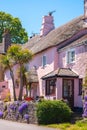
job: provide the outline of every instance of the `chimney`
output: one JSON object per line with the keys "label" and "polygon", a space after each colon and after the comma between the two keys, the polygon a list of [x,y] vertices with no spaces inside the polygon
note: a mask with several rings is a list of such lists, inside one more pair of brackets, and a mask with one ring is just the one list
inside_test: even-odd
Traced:
{"label": "chimney", "polygon": [[47,16],[43,16],[42,22],[42,26],[40,32],[40,36],[45,36],[56,27],[54,27],[54,22],[52,14],[54,11],[50,12],[49,13]]}
{"label": "chimney", "polygon": [[7,52],[8,47],[11,46],[11,37],[9,33],[9,30],[7,29],[5,29],[3,35],[2,34],[3,38],[3,41],[2,42],[4,46],[4,52]]}
{"label": "chimney", "polygon": [[87,21],[87,0],[84,0],[84,17]]}

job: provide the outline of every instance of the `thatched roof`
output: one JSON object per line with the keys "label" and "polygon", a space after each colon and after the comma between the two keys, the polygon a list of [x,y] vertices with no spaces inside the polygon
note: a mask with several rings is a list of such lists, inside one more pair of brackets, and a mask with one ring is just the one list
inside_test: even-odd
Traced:
{"label": "thatched roof", "polygon": [[46,75],[41,78],[44,79],[56,77],[69,77],[78,78],[78,75],[70,69],[68,68],[58,68],[57,70],[53,71]]}
{"label": "thatched roof", "polygon": [[29,49],[35,54],[40,52],[50,47],[55,46],[64,41],[68,39],[78,32],[79,31],[83,29],[83,24],[84,24],[83,20],[83,16],[81,16],[79,17],[74,19],[66,24],[55,29],[49,33],[47,33],[49,34],[43,37],[37,36],[36,36],[32,38],[24,45],[23,46],[24,48],[28,48]]}
{"label": "thatched roof", "polygon": [[74,47],[78,46],[83,45],[81,44],[87,45],[87,34],[78,39],[72,42],[72,44],[67,44],[69,45],[62,48],[61,48],[57,51],[60,51],[64,49],[70,48],[74,48],[72,47],[76,46]]}
{"label": "thatched roof", "polygon": [[32,68],[30,71],[26,72],[26,78],[28,83],[37,83],[38,81],[38,77],[37,72],[35,68]]}

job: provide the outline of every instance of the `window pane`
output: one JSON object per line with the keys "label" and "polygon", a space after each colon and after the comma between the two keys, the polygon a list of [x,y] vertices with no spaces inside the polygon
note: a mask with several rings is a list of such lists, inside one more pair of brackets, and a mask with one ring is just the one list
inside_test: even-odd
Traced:
{"label": "window pane", "polygon": [[69,50],[67,53],[67,63],[73,63],[71,62],[75,61],[75,50]]}
{"label": "window pane", "polygon": [[54,95],[55,93],[55,84],[56,80],[54,79],[55,80],[51,79],[53,80],[47,80],[46,83],[46,95]]}
{"label": "window pane", "polygon": [[82,85],[83,79],[79,79],[79,95],[82,95]]}
{"label": "window pane", "polygon": [[75,61],[75,51],[72,51],[71,54],[71,62]]}
{"label": "window pane", "polygon": [[43,66],[47,65],[46,64],[46,56],[43,56],[42,63]]}
{"label": "window pane", "polygon": [[70,51],[68,51],[67,56],[67,63],[70,63]]}

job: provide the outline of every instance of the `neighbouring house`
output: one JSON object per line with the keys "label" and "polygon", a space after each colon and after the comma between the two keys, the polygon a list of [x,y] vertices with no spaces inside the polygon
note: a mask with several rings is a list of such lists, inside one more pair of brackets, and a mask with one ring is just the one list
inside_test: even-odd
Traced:
{"label": "neighbouring house", "polygon": [[[4,70],[1,64],[0,66],[0,100],[4,100],[8,95],[9,97],[10,90],[9,85],[9,81],[4,79]],[[11,40],[10,35],[8,30],[6,29],[3,34],[2,39],[2,43],[0,43],[0,54],[3,54],[3,56],[6,52],[8,48],[11,44]]]}
{"label": "neighbouring house", "polygon": [[[26,76],[27,80],[31,86],[31,96],[34,97],[38,96],[42,96],[46,99],[54,100],[59,99],[67,100],[69,104],[72,108],[75,107],[82,107],[82,83],[86,73],[87,67],[87,0],[84,0],[84,15],[76,18],[72,20],[64,25],[57,28],[55,28],[53,19],[52,12],[51,12],[46,16],[43,17],[42,26],[40,31],[40,35],[35,35],[31,37],[30,38],[28,42],[21,47],[29,49],[33,52],[34,55],[32,61],[26,64],[25,66],[27,70],[28,71]],[[11,94],[12,92],[12,84],[10,76],[8,71],[6,71],[4,79],[6,83],[7,80],[8,82],[8,86],[10,89]],[[15,72],[16,67],[15,65],[14,70]]]}

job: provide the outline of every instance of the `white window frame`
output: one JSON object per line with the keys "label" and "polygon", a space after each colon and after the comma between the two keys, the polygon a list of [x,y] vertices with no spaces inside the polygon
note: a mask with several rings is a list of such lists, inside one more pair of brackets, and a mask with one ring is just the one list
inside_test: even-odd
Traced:
{"label": "white window frame", "polygon": [[[74,63],[75,62],[75,49],[70,49],[67,51],[67,54],[66,57],[67,57],[67,64],[69,64],[69,63]],[[74,56],[73,56],[73,52],[74,52]],[[73,57],[72,56],[73,56]]]}
{"label": "white window frame", "polygon": [[46,67],[47,61],[46,55],[43,55],[42,58],[42,64],[43,68],[45,65]]}

